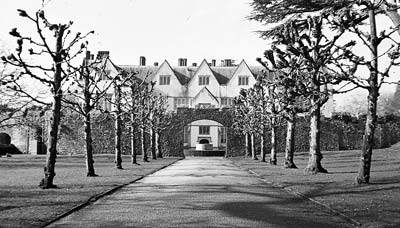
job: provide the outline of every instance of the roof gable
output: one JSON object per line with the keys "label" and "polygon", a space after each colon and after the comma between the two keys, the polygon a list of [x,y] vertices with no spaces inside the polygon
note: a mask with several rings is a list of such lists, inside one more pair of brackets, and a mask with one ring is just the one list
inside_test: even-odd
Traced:
{"label": "roof gable", "polygon": [[221,84],[218,80],[214,73],[205,59],[204,59],[200,65],[195,72],[193,76],[190,80],[188,84],[189,86],[194,80],[195,82],[195,78],[197,78],[200,74],[200,72],[204,72],[201,74],[211,75],[217,82]]}
{"label": "roof gable", "polygon": [[[197,99],[205,96],[209,96],[211,99],[217,103],[219,103],[218,99],[211,93],[207,87],[203,87],[197,94],[193,99],[196,101]],[[205,99],[200,99],[203,100]]]}
{"label": "roof gable", "polygon": [[158,73],[165,70],[171,75],[175,76],[175,77],[179,82],[182,85],[186,84],[188,80],[186,76],[179,72],[173,69],[170,65],[167,60],[164,60],[164,61],[158,69],[155,74],[152,75],[151,80],[154,81],[155,77],[160,74]]}
{"label": "roof gable", "polygon": [[228,83],[229,84],[234,83],[236,77],[237,79],[238,75],[242,75],[253,76],[256,80],[256,75],[258,75],[252,72],[252,71],[244,60],[243,59],[237,67]]}

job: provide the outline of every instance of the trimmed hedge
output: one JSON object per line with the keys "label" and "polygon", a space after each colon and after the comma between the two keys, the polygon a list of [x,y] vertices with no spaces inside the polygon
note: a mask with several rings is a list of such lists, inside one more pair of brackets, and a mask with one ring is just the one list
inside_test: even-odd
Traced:
{"label": "trimmed hedge", "polygon": [[[184,126],[196,120],[207,119],[216,121],[227,127],[227,146],[228,156],[244,156],[245,152],[245,143],[244,136],[234,131],[232,127],[233,121],[231,109],[197,109],[179,108],[172,116],[170,124],[165,130],[161,132],[161,146],[164,156],[183,156],[183,130]],[[361,149],[363,133],[364,133],[365,117],[358,119],[345,114],[338,114],[330,118],[321,118],[321,150],[342,150]],[[75,114],[70,114],[63,116],[60,136],[59,153],[84,153],[84,135],[82,118]],[[113,117],[109,114],[101,114],[93,118],[92,130],[94,153],[98,154],[105,153],[114,153],[114,122]],[[375,134],[375,148],[385,148],[397,142],[400,138],[400,117],[396,116],[385,116],[379,118]],[[298,117],[296,122],[295,135],[295,151],[309,151],[309,132],[310,130],[309,117]],[[286,123],[284,122],[277,128],[277,153],[283,153],[285,148],[286,132]],[[123,154],[130,154],[130,149],[131,145],[128,124],[123,124],[124,128],[122,138]],[[256,152],[260,153],[260,139],[256,136]],[[140,154],[140,137],[137,133],[137,150]],[[266,140],[265,140],[267,151],[270,149],[270,140],[268,135]],[[149,144],[149,135],[146,133],[147,141]]]}

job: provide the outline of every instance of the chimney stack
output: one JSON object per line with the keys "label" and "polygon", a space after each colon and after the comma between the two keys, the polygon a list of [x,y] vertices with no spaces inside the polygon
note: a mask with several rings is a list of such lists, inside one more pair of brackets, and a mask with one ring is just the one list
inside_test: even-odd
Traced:
{"label": "chimney stack", "polygon": [[158,66],[158,62],[154,62],[154,66]]}
{"label": "chimney stack", "polygon": [[107,51],[98,51],[97,55],[97,59],[101,59],[109,57],[109,53],[111,52]]}
{"label": "chimney stack", "polygon": [[86,51],[85,59],[88,60],[92,59],[91,58],[91,56],[90,51]]}
{"label": "chimney stack", "polygon": [[139,62],[139,66],[145,66],[146,64],[146,58],[144,56],[140,56]]}
{"label": "chimney stack", "polygon": [[178,61],[178,66],[187,66],[187,59],[185,58],[179,58]]}
{"label": "chimney stack", "polygon": [[216,65],[216,60],[214,59],[212,59],[211,64],[211,66],[215,67]]}
{"label": "chimney stack", "polygon": [[230,59],[225,59],[224,62],[224,66],[229,67],[233,66],[232,65],[232,60]]}

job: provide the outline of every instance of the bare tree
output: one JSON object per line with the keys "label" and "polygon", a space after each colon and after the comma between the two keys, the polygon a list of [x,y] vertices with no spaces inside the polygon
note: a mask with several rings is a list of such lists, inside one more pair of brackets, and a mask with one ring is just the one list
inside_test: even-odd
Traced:
{"label": "bare tree", "polygon": [[169,121],[166,109],[167,111],[167,98],[164,96],[160,95],[155,95],[151,96],[153,101],[151,107],[150,119],[151,139],[151,151],[152,159],[156,159],[157,157],[161,158],[162,156],[162,152],[160,149],[160,135],[161,131],[165,128]]}
{"label": "bare tree", "polygon": [[147,84],[145,80],[146,79],[140,80],[134,77],[132,77],[127,83],[127,87],[129,87],[129,90],[122,93],[123,112],[129,115],[130,134],[131,144],[131,164],[137,164],[137,135],[140,123],[140,111],[141,109],[140,104],[141,99],[142,101],[142,96],[146,94],[147,88]]}
{"label": "bare tree", "polygon": [[[80,55],[87,44],[84,40],[91,32],[84,35],[79,32],[71,36],[71,29],[72,21],[67,24],[59,23],[52,23],[46,18],[43,10],[39,10],[32,16],[23,10],[18,10],[20,16],[27,19],[36,30],[39,39],[28,36],[21,35],[15,27],[9,34],[17,38],[17,45],[16,52],[6,57],[1,57],[2,61],[21,69],[21,72],[18,77],[21,78],[26,77],[35,80],[48,87],[52,95],[52,99],[50,103],[52,104],[52,114],[50,118],[50,127],[48,143],[49,143],[46,161],[46,165],[44,169],[44,177],[41,181],[39,186],[42,188],[55,188],[53,181],[55,174],[55,167],[57,151],[58,134],[60,119],[61,102],[63,94],[63,87],[67,80],[71,75],[76,73],[70,67],[76,57]],[[48,104],[48,102],[38,99],[22,87],[20,83],[14,82],[14,89],[25,96],[41,104]],[[49,64],[50,65],[31,63],[24,58],[25,54],[42,59],[46,57]]]}
{"label": "bare tree", "polygon": [[239,96],[235,97],[233,104],[233,111],[234,115],[233,128],[238,132],[245,135],[245,140],[246,146],[245,156],[248,157],[250,153],[253,160],[258,160],[255,150],[254,139],[254,134],[256,134],[256,129],[258,125],[255,116],[257,115],[256,110],[251,104],[250,98],[247,90],[241,90]]}
{"label": "bare tree", "polygon": [[[309,162],[305,170],[306,173],[324,173],[328,171],[321,166],[322,155],[320,148],[320,125],[321,107],[328,101],[329,95],[337,91],[330,89],[328,85],[340,84],[346,78],[346,74],[338,74],[335,63],[340,62],[346,58],[341,54],[344,52],[337,44],[338,39],[344,34],[344,30],[337,30],[332,37],[328,37],[323,32],[323,23],[328,23],[328,18],[333,16],[327,12],[320,16],[310,17],[304,20],[297,20],[287,24],[275,35],[276,40],[269,51],[267,50],[265,56],[271,64],[271,68],[278,69],[287,69],[293,72],[302,72],[306,76],[301,78],[302,80],[296,80],[302,87],[293,87],[296,89],[301,89],[300,93],[309,100],[311,120],[310,123],[310,153]],[[351,47],[356,44],[352,41],[341,46],[343,49]],[[290,77],[286,80],[293,80]]]}
{"label": "bare tree", "polygon": [[[376,15],[380,13],[380,6],[386,1],[381,1],[377,3],[369,1],[359,1],[358,4],[361,9],[353,10],[350,8],[343,10],[342,14],[349,18],[351,23],[343,23],[343,19],[336,17],[333,21],[337,28],[345,29],[350,32],[356,35],[360,44],[364,45],[370,53],[370,57],[362,56],[352,50],[346,49],[343,55],[351,62],[347,65],[338,65],[338,68],[344,73],[348,73],[349,79],[358,87],[368,90],[367,107],[367,117],[365,125],[365,130],[363,138],[363,144],[361,154],[361,159],[359,171],[355,181],[359,184],[369,183],[372,156],[372,152],[374,144],[374,135],[377,124],[377,108],[379,95],[379,91],[383,84],[387,83],[392,67],[400,65],[399,56],[400,58],[400,43],[391,36],[398,31],[398,27],[389,29],[389,31],[384,30],[378,34],[376,22]],[[369,78],[357,77],[357,70],[362,67],[367,68],[369,72]],[[379,53],[378,50],[385,41],[392,43],[390,48],[384,50]],[[362,30],[361,23],[365,20],[369,20],[369,26],[368,31]],[[387,63],[383,70],[379,66],[384,56],[388,59]],[[346,69],[352,69],[349,71]]]}
{"label": "bare tree", "polygon": [[97,109],[98,105],[102,101],[109,91],[117,77],[112,78],[105,69],[107,65],[110,61],[108,56],[95,60],[91,59],[90,51],[86,51],[86,56],[82,64],[74,70],[79,73],[72,75],[72,82],[68,87],[66,95],[62,98],[65,105],[83,117],[85,127],[84,131],[85,135],[86,153],[86,162],[87,176],[92,177],[97,176],[94,169],[93,150],[92,141],[91,118],[93,111]]}
{"label": "bare tree", "polygon": [[258,123],[253,125],[253,129],[256,130],[256,134],[260,136],[261,140],[261,161],[265,163],[265,149],[264,142],[268,129],[270,132],[270,142],[271,148],[270,153],[270,157],[269,161],[271,165],[277,165],[277,128],[281,122],[279,112],[280,114],[281,109],[279,106],[279,98],[277,95],[277,88],[273,82],[273,79],[269,77],[268,73],[264,72],[263,74],[259,75],[257,79],[257,83],[251,88],[247,90],[247,94],[246,98],[251,106],[255,111],[256,114],[250,117],[254,118],[253,122]]}

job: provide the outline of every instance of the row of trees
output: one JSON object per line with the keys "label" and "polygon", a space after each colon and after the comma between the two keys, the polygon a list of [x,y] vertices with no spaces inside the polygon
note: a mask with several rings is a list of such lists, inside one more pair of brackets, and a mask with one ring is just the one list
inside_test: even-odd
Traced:
{"label": "row of trees", "polygon": [[[98,109],[100,102],[107,100],[115,108],[111,111],[115,120],[115,160],[117,168],[122,169],[121,160],[122,148],[121,142],[122,118],[129,119],[132,142],[132,163],[136,164],[136,134],[141,131],[143,160],[148,162],[146,144],[144,135],[149,129],[153,130],[151,141],[156,145],[158,141],[152,139],[157,137],[163,127],[161,123],[165,116],[166,102],[164,97],[153,95],[153,84],[146,83],[146,79],[138,80],[135,76],[136,72],[127,72],[118,68],[116,74],[111,74],[107,67],[112,63],[107,56],[93,59],[87,50],[88,44],[87,38],[94,31],[84,34],[80,33],[72,34],[71,27],[73,23],[51,23],[46,17],[43,10],[39,10],[32,16],[23,10],[18,10],[20,16],[27,19],[36,30],[36,36],[26,36],[19,33],[15,27],[9,34],[17,39],[17,47],[15,52],[1,58],[3,64],[15,70],[11,73],[2,75],[1,90],[13,91],[15,96],[17,93],[20,100],[28,100],[32,103],[50,107],[49,123],[48,148],[43,178],[40,183],[41,188],[51,188],[56,187],[53,183],[57,151],[57,145],[62,108],[70,108],[83,118],[86,147],[86,156],[87,176],[96,176],[94,166],[91,128],[92,116]],[[36,94],[24,87],[24,82],[32,83],[32,80],[47,88],[46,97]],[[86,57],[82,63],[80,59],[86,52]],[[110,91],[114,93],[112,97],[106,96]],[[158,156],[161,157],[161,151],[158,150]],[[51,98],[47,98],[50,92]],[[151,155],[155,159],[156,155]]]}
{"label": "row of trees", "polygon": [[[371,161],[377,117],[376,113],[379,90],[389,77],[392,67],[399,65],[400,48],[398,40],[392,35],[399,31],[400,19],[396,6],[386,1],[369,1],[365,0],[351,1],[276,1],[254,0],[252,3],[253,9],[250,19],[265,23],[281,22],[279,25],[261,33],[262,37],[274,39],[271,48],[265,51],[264,59],[257,59],[266,69],[274,75],[267,84],[260,83],[264,91],[268,91],[269,98],[264,98],[263,102],[270,103],[266,113],[259,110],[265,104],[250,101],[257,97],[252,90],[257,90],[257,85],[251,90],[243,92],[238,98],[236,103],[241,107],[249,105],[246,117],[253,120],[245,122],[252,125],[254,121],[262,126],[266,123],[265,116],[262,122],[256,119],[266,114],[269,120],[273,120],[279,116],[290,120],[286,114],[288,109],[292,111],[292,118],[300,110],[308,110],[311,116],[310,127],[310,139],[309,162],[305,170],[308,173],[326,172],[321,163],[322,155],[320,149],[320,125],[321,107],[327,101],[329,94],[340,93],[359,88],[368,90],[368,109],[359,172],[356,178],[357,183],[369,183]],[[390,17],[394,23],[395,28],[383,28],[377,33],[376,17],[380,13]],[[292,130],[288,129],[295,125],[288,121],[287,152],[293,151],[293,144]],[[364,50],[368,50],[370,57],[357,51],[356,46],[365,46]],[[271,163],[274,163],[274,137],[272,137]],[[360,68],[369,72],[369,77],[365,78],[360,75]],[[271,135],[274,136],[273,129],[275,125],[275,121],[267,121],[272,131]],[[307,12],[313,12],[315,16],[307,16]],[[385,67],[381,67],[377,64],[386,62]],[[378,52],[378,47],[382,47],[382,51]],[[299,102],[303,104],[299,110]],[[389,44],[389,48],[383,48]],[[333,85],[332,89],[327,85]],[[354,39],[350,41],[349,36]]]}

